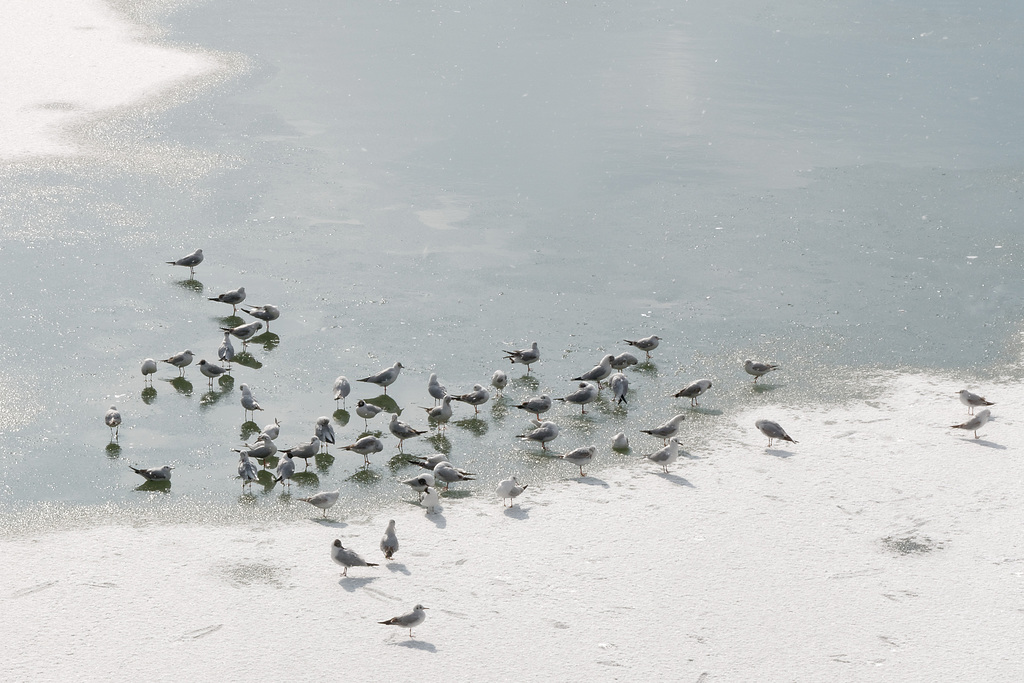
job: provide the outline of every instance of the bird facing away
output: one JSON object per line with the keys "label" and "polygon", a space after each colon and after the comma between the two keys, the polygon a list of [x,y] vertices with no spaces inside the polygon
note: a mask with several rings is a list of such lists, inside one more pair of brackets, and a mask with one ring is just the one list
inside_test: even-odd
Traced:
{"label": "bird facing away", "polygon": [[756,362],[748,359],[744,361],[744,370],[749,374],[754,376],[754,383],[756,383],[758,378],[766,374],[779,368],[778,365]]}
{"label": "bird facing away", "polygon": [[560,456],[563,460],[579,467],[581,477],[586,476],[583,470],[583,466],[590,463],[593,459],[596,453],[596,446],[589,446],[575,449]]}
{"label": "bird facing away", "polygon": [[332,545],[331,554],[334,561],[344,567],[343,576],[347,576],[347,571],[349,567],[369,566],[374,567],[379,566],[375,563],[371,563],[367,562],[359,555],[354,551],[343,547],[340,539],[335,539]]}
{"label": "bird facing away", "polygon": [[401,451],[404,440],[418,436],[426,433],[426,431],[417,430],[399,419],[397,414],[393,414],[389,426],[389,430],[395,437],[399,439],[399,443],[396,447]]}
{"label": "bird facing away", "polygon": [[769,442],[768,446],[771,447],[773,440],[781,440],[796,443],[777,422],[763,419],[756,421],[755,425],[759,430],[763,434],[769,438]]}
{"label": "bird facing away", "polygon": [[968,407],[968,414],[974,414],[975,407],[990,406],[995,404],[978,395],[973,393],[966,389],[957,392],[961,403]]}
{"label": "bird facing away", "polygon": [[399,549],[399,545],[395,531],[395,520],[391,519],[380,542],[380,548],[386,560],[391,560],[394,554]]}
{"label": "bird facing away", "polygon": [[470,481],[474,480],[470,474],[453,466],[450,462],[442,461],[435,466],[433,472],[434,477],[436,482],[444,482],[447,490],[450,484],[459,481]]}
{"label": "bird facing away", "polygon": [[473,406],[477,415],[479,412],[479,406],[487,402],[491,398],[489,393],[481,384],[475,384],[472,391],[457,396],[453,396],[453,399]]}
{"label": "bird facing away", "polygon": [[169,363],[179,369],[179,376],[183,376],[185,367],[192,363],[193,359],[193,353],[187,349],[184,351],[173,355],[166,359],[162,359],[161,362]]}
{"label": "bird facing away", "polygon": [[674,463],[678,458],[678,452],[679,442],[677,436],[669,440],[668,445],[651,454],[644,456],[649,460],[654,463],[662,466],[664,472],[668,474],[668,465]]}
{"label": "bird facing away", "polygon": [[162,482],[171,480],[171,472],[174,468],[168,465],[158,468],[154,468],[142,469],[129,466],[134,472],[140,475],[148,481]]}
{"label": "bird facing away", "polygon": [[339,498],[340,494],[340,490],[328,492],[319,492],[311,496],[297,499],[303,502],[306,502],[322,510],[323,510],[323,517],[326,518],[328,509],[335,505]]}
{"label": "bird facing away", "polygon": [[157,364],[155,360],[151,358],[146,358],[141,365],[141,371],[144,378],[144,382],[148,385],[152,383],[152,375],[156,373],[157,369]]}
{"label": "bird facing away", "polygon": [[354,443],[342,447],[342,449],[364,455],[364,464],[369,465],[368,455],[382,451],[384,447],[382,442],[376,436],[368,435],[359,439]]}
{"label": "bird facing away", "polygon": [[386,395],[387,387],[394,383],[398,378],[400,372],[404,367],[401,362],[396,362],[393,366],[373,375],[357,380],[357,381],[375,384],[383,388]]}
{"label": "bird facing away", "polygon": [[267,323],[267,331],[270,332],[270,323],[280,317],[280,309],[276,306],[270,304],[261,306],[247,308],[243,306],[243,312],[251,316]]}
{"label": "bird facing away", "polygon": [[990,419],[991,412],[987,408],[978,412],[966,422],[958,425],[953,425],[950,427],[955,428],[962,429],[974,432],[974,438],[979,439],[977,431],[985,425]]}
{"label": "bird facing away", "polygon": [[240,450],[239,455],[238,474],[242,481],[243,492],[246,485],[251,486],[254,481],[257,481],[258,470],[256,465],[252,461],[249,456],[249,451],[245,450]]}
{"label": "bird facing away", "polygon": [[628,344],[637,348],[645,352],[647,359],[651,358],[650,352],[658,347],[661,338],[656,335],[651,335],[651,336],[636,340],[623,340]]}
{"label": "bird facing away", "polygon": [[240,401],[240,402],[244,410],[244,419],[248,421],[248,414],[253,412],[253,420],[254,418],[254,412],[258,410],[262,411],[263,410],[254,398],[248,385],[244,383],[239,386],[242,395]]}
{"label": "bird facing away", "polygon": [[611,363],[613,369],[619,371],[626,369],[630,366],[638,364],[638,359],[632,354],[628,352],[624,352],[616,356],[615,356]]}
{"label": "bird facing away", "polygon": [[597,383],[600,390],[600,382],[610,376],[613,370],[611,362],[615,359],[614,355],[608,354],[603,357],[597,366],[577,377],[571,378],[575,381],[589,382],[592,381]]}
{"label": "bird facing away", "polygon": [[275,470],[277,476],[274,480],[275,483],[286,483],[290,489],[290,481],[295,471],[295,463],[287,452],[283,452],[282,456]]}
{"label": "bird facing away", "polygon": [[691,401],[691,406],[695,407],[699,405],[696,399],[708,390],[712,386],[712,382],[706,378],[693,382],[673,395],[677,398],[689,398]]}
{"label": "bird facing away", "polygon": [[515,407],[524,411],[535,414],[538,420],[540,419],[540,414],[548,411],[552,405],[552,398],[547,394],[542,394],[537,397],[532,397],[527,399]]}
{"label": "bird facing away", "polygon": [[612,439],[611,445],[614,450],[624,451],[629,448],[629,442],[627,437],[624,432],[619,432]]}
{"label": "bird facing away", "polygon": [[334,399],[336,402],[336,407],[339,400],[344,401],[351,392],[351,386],[348,380],[345,376],[340,376],[334,381],[333,390]]}
{"label": "bird facing away", "polygon": [[491,384],[495,389],[498,395],[501,396],[504,389],[508,383],[508,376],[504,371],[496,370],[492,375]]}
{"label": "bird facing away", "polygon": [[230,304],[233,308],[233,315],[237,314],[237,305],[246,299],[246,295],[244,287],[239,287],[239,288],[220,294],[216,297],[208,297],[209,300],[219,302]]}
{"label": "bird facing away", "polygon": [[401,628],[409,628],[410,639],[413,636],[412,629],[424,622],[426,616],[424,611],[426,608],[421,605],[417,604],[410,613],[394,617],[386,621],[378,622],[380,624],[397,626]]}
{"label": "bird facing away", "polygon": [[622,372],[617,372],[609,377],[609,384],[613,393],[613,401],[617,404],[627,403],[626,394],[628,393],[629,385],[628,378]]}
{"label": "bird facing away", "polygon": [[576,405],[580,405],[581,409],[581,414],[585,414],[585,405],[596,400],[599,392],[599,387],[595,384],[588,382],[580,382],[576,391],[564,397],[554,399]]}
{"label": "bird facing away", "polygon": [[110,428],[112,441],[118,438],[119,426],[122,421],[122,417],[119,411],[112,404],[106,412],[104,416],[104,423]]}
{"label": "bird facing away", "polygon": [[262,436],[266,436],[271,439],[277,439],[280,432],[280,422],[276,417],[274,422],[263,427],[260,434]]}
{"label": "bird facing away", "polygon": [[509,350],[503,352],[510,361],[514,364],[516,363],[525,364],[529,373],[531,369],[531,365],[540,359],[540,354],[537,342],[533,342],[530,349]]}
{"label": "bird facing away", "polygon": [[513,506],[513,499],[523,493],[529,485],[519,485],[516,476],[511,476],[510,478],[500,482],[496,490],[496,496],[501,498],[504,506],[506,497],[509,501],[509,507]]}
{"label": "bird facing away", "polygon": [[686,416],[682,414],[678,414],[668,421],[657,427],[646,430],[639,430],[642,432],[662,439],[666,445],[668,440],[678,433],[679,426]]}
{"label": "bird facing away", "polygon": [[230,364],[235,355],[235,351],[230,341],[231,331],[224,331],[224,337],[218,349],[218,359],[227,363]]}
{"label": "bird facing away", "polygon": [[446,387],[440,384],[436,373],[431,373],[428,379],[428,393],[434,400],[436,405],[447,395]]}
{"label": "bird facing away", "polygon": [[542,444],[542,449],[546,450],[546,443],[555,439],[560,432],[560,428],[556,423],[549,421],[531,420],[536,429],[516,436],[518,438]]}
{"label": "bird facing away", "polygon": [[171,265],[189,267],[190,269],[190,277],[194,277],[194,268],[200,264],[204,260],[203,249],[196,249],[195,251],[174,261],[165,262]]}
{"label": "bird facing away", "polygon": [[330,418],[323,416],[317,419],[315,430],[315,435],[320,441],[324,448],[324,451],[329,453],[329,444],[336,444],[335,433],[333,427],[330,423]]}

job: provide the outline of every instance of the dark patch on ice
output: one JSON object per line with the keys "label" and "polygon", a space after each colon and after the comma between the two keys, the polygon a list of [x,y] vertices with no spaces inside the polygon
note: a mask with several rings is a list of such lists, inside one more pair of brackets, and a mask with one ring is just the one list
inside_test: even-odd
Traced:
{"label": "dark patch on ice", "polygon": [[691,482],[684,478],[674,474],[661,472],[657,472],[656,476],[660,477],[665,480],[681,486],[686,486],[691,488],[695,488]]}
{"label": "dark patch on ice", "polygon": [[943,548],[942,544],[927,537],[919,536],[907,536],[903,537],[887,536],[882,539],[883,545],[889,550],[901,555],[922,554],[930,552],[933,550]]}
{"label": "dark patch on ice", "polygon": [[790,451],[778,449],[766,448],[765,452],[770,455],[780,458],[787,458],[791,457],[796,454]]}
{"label": "dark patch on ice", "polygon": [[389,562],[386,566],[390,571],[395,572],[399,572],[407,576],[411,575],[411,573],[404,564],[400,563],[393,562]]}
{"label": "dark patch on ice", "polygon": [[413,640],[406,641],[392,643],[398,646],[410,648],[433,653],[437,653],[437,648],[431,643],[425,641]]}
{"label": "dark patch on ice", "polygon": [[285,584],[282,578],[282,570],[272,565],[260,563],[236,564],[225,568],[223,572],[226,579],[235,586],[268,585],[277,588],[283,588]]}

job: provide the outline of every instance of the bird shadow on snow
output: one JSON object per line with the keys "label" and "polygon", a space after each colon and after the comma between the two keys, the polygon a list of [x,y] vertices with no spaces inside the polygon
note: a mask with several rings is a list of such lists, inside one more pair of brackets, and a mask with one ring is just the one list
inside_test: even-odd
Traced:
{"label": "bird shadow on snow", "polygon": [[399,572],[407,576],[411,575],[411,573],[406,567],[403,563],[390,562],[385,566],[392,572]]}
{"label": "bird shadow on snow", "polygon": [[433,653],[437,653],[437,648],[431,643],[425,641],[413,640],[392,643],[393,645],[415,649]]}
{"label": "bird shadow on snow", "polygon": [[575,479],[576,482],[593,486],[599,486],[605,488],[610,488],[608,483],[595,477],[587,475],[588,476],[579,477]]}
{"label": "bird shadow on snow", "polygon": [[791,457],[795,455],[793,452],[779,449],[766,448],[765,451],[768,454],[780,458],[787,458]]}
{"label": "bird shadow on snow", "polygon": [[520,506],[516,505],[516,506],[505,508],[504,512],[505,516],[516,519],[523,520],[528,519],[529,517],[528,511],[524,509]]}
{"label": "bird shadow on snow", "polygon": [[357,589],[362,588],[376,580],[376,577],[365,577],[359,578],[342,576],[339,580],[339,585],[347,591],[350,592],[355,592]]}
{"label": "bird shadow on snow", "polygon": [[427,511],[425,515],[426,518],[431,521],[440,529],[445,529],[447,523],[445,517],[441,513],[436,510],[440,509],[435,507],[433,511]]}
{"label": "bird shadow on snow", "polygon": [[696,488],[693,484],[683,477],[671,473],[661,472],[657,472],[655,475],[661,478],[672,483],[682,486],[686,486],[692,488]]}
{"label": "bird shadow on snow", "polygon": [[972,443],[976,445],[999,450],[1007,450],[1006,446],[982,439],[962,438],[961,441]]}
{"label": "bird shadow on snow", "polygon": [[336,528],[343,528],[347,526],[347,524],[343,522],[326,518],[320,517],[315,518],[311,518],[311,522],[312,521],[323,526],[331,527]]}

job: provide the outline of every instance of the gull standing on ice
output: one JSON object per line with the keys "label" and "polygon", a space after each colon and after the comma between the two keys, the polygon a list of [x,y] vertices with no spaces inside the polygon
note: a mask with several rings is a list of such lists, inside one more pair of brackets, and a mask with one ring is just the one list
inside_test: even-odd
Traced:
{"label": "gull standing on ice", "polygon": [[275,470],[277,476],[274,480],[275,483],[284,482],[290,487],[290,481],[295,471],[295,464],[287,452],[281,452],[283,453]]}
{"label": "gull standing on ice", "polygon": [[771,447],[773,440],[782,440],[794,443],[798,443],[792,439],[778,423],[770,420],[763,419],[756,421],[755,425],[759,430],[763,434],[769,438],[769,442],[768,446]]}
{"label": "gull standing on ice", "polygon": [[235,355],[235,351],[230,341],[231,331],[224,331],[224,337],[218,349],[218,359],[227,363],[230,364]]}
{"label": "gull standing on ice", "polygon": [[391,560],[394,553],[398,551],[399,545],[395,530],[395,520],[391,519],[380,542],[380,548],[384,555],[385,559]]}
{"label": "gull standing on ice", "polygon": [[409,486],[420,494],[419,498],[421,501],[427,488],[434,486],[435,482],[435,479],[431,471],[401,482],[402,483]]}
{"label": "gull standing on ice", "polygon": [[985,425],[990,420],[990,410],[985,409],[978,412],[967,421],[961,424],[951,426],[951,428],[956,428],[974,432],[974,438],[979,439],[977,431]]}
{"label": "gull standing on ice", "polygon": [[613,393],[613,402],[618,404],[627,403],[626,397],[629,387],[629,383],[627,378],[622,372],[617,372],[609,377],[609,384]]}
{"label": "gull standing on ice", "polygon": [[239,288],[220,294],[216,297],[208,297],[209,300],[229,304],[233,306],[233,315],[237,314],[237,305],[246,299],[246,295],[244,287],[239,287]]}
{"label": "gull standing on ice", "polygon": [[489,392],[481,384],[475,384],[472,391],[458,396],[453,396],[453,399],[474,406],[475,413],[479,414],[478,406],[484,404],[489,400],[490,396]]}
{"label": "gull standing on ice", "polygon": [[618,432],[613,438],[611,444],[613,450],[626,451],[629,447],[628,439],[624,432]]}
{"label": "gull standing on ice", "polygon": [[428,393],[435,401],[435,407],[447,394],[446,387],[440,384],[436,373],[431,373],[428,380]]}
{"label": "gull standing on ice", "polygon": [[598,386],[589,382],[580,382],[577,390],[570,394],[564,397],[554,399],[561,401],[570,403],[581,406],[581,414],[585,414],[585,405],[596,400],[598,396],[599,390]]}
{"label": "gull standing on ice", "polygon": [[546,443],[555,439],[559,435],[560,428],[556,423],[549,421],[531,420],[535,427],[532,431],[518,435],[516,437],[542,444],[542,449],[546,450]]}
{"label": "gull standing on ice", "polygon": [[327,510],[335,505],[340,495],[340,490],[328,492],[319,492],[311,496],[297,499],[300,501],[306,502],[322,510],[323,510],[323,517],[326,518]]}
{"label": "gull standing on ice", "polygon": [[171,472],[174,468],[168,465],[158,468],[137,468],[129,466],[134,472],[140,475],[148,481],[162,482],[171,480]]}
{"label": "gull standing on ice", "polygon": [[384,447],[383,444],[377,437],[371,435],[362,437],[352,444],[342,447],[342,449],[364,455],[364,461],[366,465],[370,464],[368,455],[382,451]]}
{"label": "gull standing on ice", "polygon": [[122,421],[122,416],[116,408],[115,406],[111,405],[104,415],[104,421],[111,431],[111,439],[112,441],[118,438],[119,426]]}
{"label": "gull standing on ice", "polygon": [[244,347],[248,342],[257,332],[263,328],[263,323],[258,321],[231,328],[219,328],[223,331],[229,333],[242,341]]}
{"label": "gull standing on ice", "polygon": [[226,369],[218,365],[209,362],[204,359],[201,359],[198,365],[201,373],[209,379],[208,385],[212,388],[213,383],[213,379],[217,378],[226,373]]}
{"label": "gull standing on ice", "polygon": [[255,444],[251,446],[246,442],[245,449],[231,449],[239,454],[244,453],[249,457],[261,461],[265,470],[267,459],[275,455],[278,450],[276,445],[273,440],[264,434],[262,434],[257,437]]}
{"label": "gull standing on ice", "polygon": [[625,369],[630,366],[638,364],[638,359],[632,354],[628,352],[623,352],[613,358],[611,365],[614,370],[620,371]]}
{"label": "gull standing on ice", "polygon": [[682,397],[691,399],[691,407],[695,407],[699,405],[696,399],[708,390],[712,386],[712,382],[706,378],[693,382],[674,394],[674,397],[678,398]]}
{"label": "gull standing on ice", "polygon": [[368,430],[368,420],[375,417],[385,409],[367,402],[363,400],[359,400],[357,404],[356,411],[357,415],[364,418],[364,424]]}
{"label": "gull standing on ice", "polygon": [[261,436],[266,436],[271,439],[277,439],[279,436],[281,423],[276,417],[274,422],[263,427],[260,433]]}
{"label": "gull standing on ice", "polygon": [[650,352],[658,347],[661,338],[656,335],[651,336],[636,340],[623,340],[628,344],[637,348],[645,352],[648,360],[651,358]]}
{"label": "gull standing on ice", "polygon": [[577,377],[572,378],[573,381],[591,382],[590,381],[596,382],[600,391],[600,382],[609,377],[612,373],[612,362],[615,357],[610,354],[604,356],[597,366]]}
{"label": "gull standing on ice", "polygon": [[329,453],[329,444],[336,443],[334,430],[330,422],[330,418],[324,416],[317,419],[315,430],[315,435],[320,441],[324,448],[324,453]]}
{"label": "gull standing on ice", "polygon": [[668,445],[651,454],[644,456],[650,461],[661,466],[666,474],[668,473],[668,465],[674,463],[678,458],[678,450],[679,442],[677,436],[669,440]]}
{"label": "gull standing on ice", "polygon": [[410,464],[419,466],[429,470],[432,472],[436,465],[442,462],[448,462],[448,456],[442,453],[436,453],[427,457],[416,457],[406,458],[406,461]]}
{"label": "gull standing on ice", "polygon": [[258,410],[262,411],[263,410],[254,398],[248,385],[244,383],[239,386],[242,395],[240,401],[240,402],[244,410],[244,417],[243,419],[247,421],[248,413],[253,413],[252,418],[254,421],[254,412]]}
{"label": "gull standing on ice", "polygon": [[451,406],[451,401],[456,398],[450,395],[445,395],[442,400],[441,405],[430,408],[422,407],[427,413],[428,420],[438,423],[442,431],[444,430],[453,413]]}
{"label": "gull standing on ice", "polygon": [[243,311],[247,314],[257,319],[267,323],[267,331],[270,332],[270,323],[280,317],[280,311],[278,307],[273,305],[264,305],[250,308],[243,307]]}
{"label": "gull standing on ice", "polygon": [[194,268],[200,264],[204,260],[203,249],[198,249],[191,253],[174,261],[165,262],[171,265],[189,267],[190,269],[190,277],[194,277]]}
{"label": "gull standing on ice", "polygon": [[493,374],[491,380],[491,384],[496,390],[499,396],[501,395],[508,382],[508,376],[504,371],[496,370]]}
{"label": "gull standing on ice", "polygon": [[397,414],[393,414],[389,426],[389,430],[395,437],[399,439],[399,444],[396,446],[401,452],[404,440],[412,438],[426,433],[426,431],[417,430],[399,419]]}
{"label": "gull standing on ice", "polygon": [[528,398],[523,402],[515,407],[524,411],[535,414],[538,420],[540,419],[540,414],[548,411],[552,405],[552,398],[547,394],[541,394],[540,396]]}
{"label": "gull standing on ice", "polygon": [[193,353],[187,349],[184,351],[173,355],[166,359],[162,359],[161,361],[172,365],[179,369],[179,376],[184,376],[184,368],[193,362]]}
{"label": "gull standing on ice", "polygon": [[678,433],[679,426],[686,416],[682,414],[678,414],[660,426],[646,430],[639,430],[642,432],[662,439],[667,444],[668,440]]}
{"label": "gull standing on ice", "polygon": [[249,451],[241,450],[239,454],[238,474],[242,481],[243,492],[246,485],[251,486],[254,481],[257,481],[258,470],[256,465],[250,460]]}
{"label": "gull standing on ice", "polygon": [[509,499],[509,507],[514,506],[513,499],[521,494],[530,485],[519,485],[516,476],[511,476],[510,478],[500,482],[496,490],[496,495],[502,499],[504,506],[505,498]]}
{"label": "gull standing on ice", "polygon": [[426,616],[424,611],[426,608],[421,605],[417,604],[410,613],[394,617],[386,621],[378,622],[380,624],[397,626],[401,628],[409,628],[410,639],[413,637],[412,629],[424,622]]}
{"label": "gull standing on ice", "polygon": [[404,367],[401,362],[396,362],[393,366],[373,375],[357,380],[357,381],[375,384],[383,388],[386,395],[387,387],[394,383],[397,379],[401,371]]}
{"label": "gull standing on ice", "polygon": [[335,381],[333,387],[333,395],[336,402],[336,409],[338,400],[344,401],[350,393],[351,389],[351,386],[348,380],[345,376],[339,376]]}
{"label": "gull standing on ice", "polygon": [[157,364],[155,360],[151,358],[146,358],[141,365],[141,371],[144,378],[144,382],[149,386],[152,382],[152,375],[156,373],[157,369]]}
{"label": "gull standing on ice", "polygon": [[540,356],[537,342],[533,342],[530,349],[522,349],[518,350],[504,351],[506,358],[510,360],[513,364],[518,363],[526,365],[529,373],[531,368],[530,366],[539,360]]}
{"label": "gull standing on ice", "polygon": [[280,449],[280,452],[291,458],[302,458],[305,462],[306,469],[308,469],[308,459],[317,455],[320,451],[321,443],[319,437],[313,436],[308,444],[304,444],[287,449]]}
{"label": "gull standing on ice", "polygon": [[450,462],[444,461],[437,464],[433,471],[435,481],[444,482],[446,486],[447,491],[451,483],[462,481],[474,481],[473,477],[455,467]]}
{"label": "gull standing on ice", "polygon": [[968,407],[968,414],[974,414],[974,408],[978,407],[996,405],[992,402],[989,402],[984,398],[965,389],[958,392],[959,399],[961,403]]}
{"label": "gull standing on ice", "polygon": [[581,477],[586,476],[583,470],[583,466],[592,462],[597,450],[595,446],[577,448],[558,457],[563,460],[579,467]]}
{"label": "gull standing on ice", "polygon": [[334,561],[345,568],[342,575],[347,577],[347,571],[349,567],[357,567],[366,566],[375,567],[379,564],[366,562],[363,558],[354,551],[343,547],[340,539],[336,539],[332,545],[331,554]]}
{"label": "gull standing on ice", "polygon": [[433,487],[427,487],[424,491],[423,496],[421,496],[420,505],[427,509],[428,514],[433,514],[440,505],[439,493],[437,489]]}
{"label": "gull standing on ice", "polygon": [[766,374],[779,368],[778,365],[756,362],[748,359],[744,361],[744,370],[749,374],[754,376],[754,383],[756,383],[758,378]]}

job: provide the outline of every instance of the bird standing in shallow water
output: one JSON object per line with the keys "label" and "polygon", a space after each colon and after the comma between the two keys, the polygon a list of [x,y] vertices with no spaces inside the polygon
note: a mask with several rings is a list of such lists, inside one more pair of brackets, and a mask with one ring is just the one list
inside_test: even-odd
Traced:
{"label": "bird standing in shallow water", "polygon": [[194,277],[194,268],[200,264],[204,260],[203,249],[196,249],[195,251],[174,261],[165,262],[171,265],[189,267],[190,269],[190,277]]}

